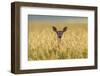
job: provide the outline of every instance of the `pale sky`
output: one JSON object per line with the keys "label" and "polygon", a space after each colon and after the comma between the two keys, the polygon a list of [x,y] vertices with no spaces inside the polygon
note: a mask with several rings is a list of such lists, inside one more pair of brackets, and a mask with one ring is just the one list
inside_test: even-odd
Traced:
{"label": "pale sky", "polygon": [[30,21],[34,21],[32,22],[37,21],[41,21],[39,22],[44,21],[57,22],[57,21],[60,22],[67,22],[72,23],[70,22],[75,23],[87,23],[88,22],[88,18],[86,17],[79,17],[65,16],[57,16],[43,15],[28,15],[28,20]]}

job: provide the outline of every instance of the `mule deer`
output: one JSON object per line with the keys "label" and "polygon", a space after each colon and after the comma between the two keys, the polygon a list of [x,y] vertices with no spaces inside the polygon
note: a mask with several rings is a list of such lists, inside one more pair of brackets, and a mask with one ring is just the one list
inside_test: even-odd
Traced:
{"label": "mule deer", "polygon": [[52,27],[54,32],[56,32],[58,39],[61,39],[63,34],[67,29],[67,27],[64,27],[62,31],[58,31],[56,27],[54,26]]}
{"label": "mule deer", "polygon": [[67,29],[67,27],[64,27],[62,31],[60,30],[59,32],[55,26],[54,26],[52,27],[54,32],[56,32],[58,44],[58,49],[60,49],[61,41],[61,37],[62,39],[63,34]]}

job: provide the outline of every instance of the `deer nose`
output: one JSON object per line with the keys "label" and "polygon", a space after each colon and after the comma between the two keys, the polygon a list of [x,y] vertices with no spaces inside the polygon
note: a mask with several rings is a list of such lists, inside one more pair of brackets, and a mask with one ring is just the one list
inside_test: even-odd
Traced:
{"label": "deer nose", "polygon": [[58,38],[61,38],[63,36],[58,36]]}

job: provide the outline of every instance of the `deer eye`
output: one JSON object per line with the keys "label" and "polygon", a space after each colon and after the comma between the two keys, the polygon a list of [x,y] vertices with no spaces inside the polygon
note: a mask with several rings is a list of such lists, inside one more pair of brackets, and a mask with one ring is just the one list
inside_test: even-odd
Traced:
{"label": "deer eye", "polygon": [[61,36],[63,33],[63,31],[58,31],[57,34]]}

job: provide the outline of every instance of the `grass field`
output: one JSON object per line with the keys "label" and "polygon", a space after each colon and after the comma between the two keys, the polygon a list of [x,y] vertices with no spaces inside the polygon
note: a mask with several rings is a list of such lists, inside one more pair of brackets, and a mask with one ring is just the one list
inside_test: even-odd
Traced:
{"label": "grass field", "polygon": [[[29,22],[28,33],[28,60],[47,60],[64,59],[74,59],[87,58],[88,56],[88,32],[87,23],[69,23],[65,22],[61,23],[55,23],[55,27],[56,26],[58,30],[63,30],[61,29],[65,26],[69,27],[68,28],[66,32],[65,31],[63,35],[60,44],[59,42],[55,32],[52,30],[52,26],[54,26],[54,24],[49,22],[44,22],[40,21],[42,22]],[[59,48],[58,46],[59,44]]]}

